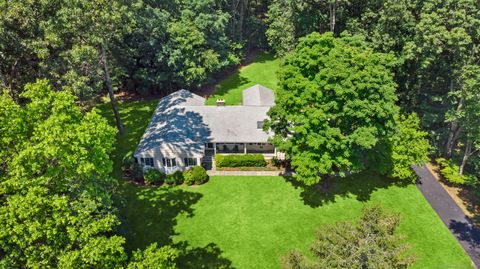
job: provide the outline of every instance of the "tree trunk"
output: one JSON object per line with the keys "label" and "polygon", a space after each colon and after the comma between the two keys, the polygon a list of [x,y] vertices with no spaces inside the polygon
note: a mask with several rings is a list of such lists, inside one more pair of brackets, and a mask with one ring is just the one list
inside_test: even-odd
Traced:
{"label": "tree trunk", "polygon": [[[451,158],[452,154],[454,148],[455,142],[457,139],[460,132],[460,128],[461,128],[458,122],[458,120],[455,120],[451,122],[451,124],[446,144],[445,155],[446,158]],[[463,106],[463,97],[459,102],[458,107],[457,105],[456,112],[457,114],[462,110]]]}
{"label": "tree trunk", "polygon": [[242,41],[243,37],[243,31],[244,17],[245,11],[247,8],[248,4],[248,0],[243,0],[241,5],[240,8],[239,20],[238,31],[238,40],[241,41]]}
{"label": "tree trunk", "polygon": [[330,175],[328,174],[323,174],[321,175],[321,179],[322,187],[324,192],[327,193],[330,191]]}
{"label": "tree trunk", "polygon": [[336,12],[338,1],[339,0],[335,0],[329,4],[330,8],[330,30],[333,34],[335,30],[336,18]]}
{"label": "tree trunk", "polygon": [[463,175],[465,166],[469,157],[471,153],[472,143],[468,137],[466,143],[466,144],[463,157],[462,160],[462,162],[460,166],[459,173],[461,175]]}
{"label": "tree trunk", "polygon": [[108,64],[105,50],[106,50],[105,46],[106,47],[105,43],[102,43],[100,47],[101,49],[102,64],[103,64],[105,78],[105,82],[107,87],[110,100],[114,114],[118,131],[119,131],[120,135],[124,135],[124,128],[120,118],[118,109],[114,94],[108,68]]}
{"label": "tree trunk", "polygon": [[470,156],[471,156],[475,153],[478,152],[478,149],[474,150],[472,148],[475,141],[473,141],[469,138],[467,138],[464,154],[463,156],[461,166],[460,164],[459,174],[462,175],[464,174],[464,170],[468,160]]}

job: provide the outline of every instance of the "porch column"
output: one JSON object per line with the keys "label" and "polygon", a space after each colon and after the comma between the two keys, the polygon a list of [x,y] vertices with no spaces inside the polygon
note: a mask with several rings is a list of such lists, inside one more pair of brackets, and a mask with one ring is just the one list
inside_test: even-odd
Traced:
{"label": "porch column", "polygon": [[274,149],[274,156],[277,157],[277,151],[275,146]]}
{"label": "porch column", "polygon": [[247,154],[247,143],[244,143],[244,154]]}
{"label": "porch column", "polygon": [[213,143],[214,153],[215,156],[216,154],[216,143]]}

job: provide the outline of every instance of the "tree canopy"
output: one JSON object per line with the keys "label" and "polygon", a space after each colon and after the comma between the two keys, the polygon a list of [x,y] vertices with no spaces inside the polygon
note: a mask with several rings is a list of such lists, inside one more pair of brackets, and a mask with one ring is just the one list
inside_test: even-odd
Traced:
{"label": "tree canopy", "polygon": [[113,166],[108,154],[113,150],[115,130],[100,116],[94,110],[83,115],[75,102],[75,98],[66,91],[54,92],[44,79],[32,84],[27,84],[20,97],[28,100],[22,105],[16,104],[10,96],[4,93],[0,98],[0,113],[2,149],[2,158],[0,180],[0,249],[2,265],[10,268],[21,267],[51,267],[74,268],[89,266],[96,267],[115,267],[127,259],[123,249],[124,238],[111,235],[119,221],[112,208],[109,190],[113,183],[109,175]]}
{"label": "tree canopy", "polygon": [[375,147],[379,140],[383,139],[394,125],[394,118],[398,111],[396,105],[395,84],[391,70],[396,61],[391,55],[374,52],[360,36],[344,36],[336,39],[331,33],[322,34],[314,33],[300,40],[294,52],[286,57],[279,74],[280,82],[276,97],[276,105],[268,112],[271,119],[268,125],[274,131],[275,135],[272,141],[280,149],[288,154],[299,178],[308,184],[318,183],[320,174],[326,175],[363,169],[367,151]]}

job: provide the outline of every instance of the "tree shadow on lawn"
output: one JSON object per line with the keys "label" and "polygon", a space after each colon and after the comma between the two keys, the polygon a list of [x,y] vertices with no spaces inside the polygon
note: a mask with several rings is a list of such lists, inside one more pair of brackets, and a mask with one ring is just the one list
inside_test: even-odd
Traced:
{"label": "tree shadow on lawn", "polygon": [[[220,81],[215,85],[210,86],[212,87],[207,87],[201,91],[197,93],[201,95],[221,96],[226,94],[232,90],[237,89],[241,86],[253,82],[248,78],[241,74],[241,69],[251,64],[257,64],[266,63],[275,59],[274,55],[266,53],[259,53],[255,59],[255,60],[251,61],[237,69],[231,74],[224,79]],[[214,101],[210,100],[207,102],[212,105]],[[245,87],[243,90],[248,87]]]}
{"label": "tree shadow on lawn", "polygon": [[451,220],[449,224],[449,228],[453,231],[454,234],[459,240],[466,241],[473,247],[476,248],[480,248],[480,230],[471,223],[470,223],[466,221],[464,222],[460,222],[455,220]]}
{"label": "tree shadow on lawn", "polygon": [[379,189],[386,189],[392,186],[407,187],[409,182],[391,179],[373,172],[360,172],[362,173],[355,174],[345,177],[330,177],[330,186],[328,192],[324,191],[320,183],[310,186],[306,185],[292,177],[284,177],[286,181],[291,183],[296,188],[300,188],[302,191],[300,195],[305,205],[315,208],[330,203],[334,203],[337,197],[345,198],[354,196],[359,201],[365,202],[369,200],[372,193]]}
{"label": "tree shadow on lawn", "polygon": [[230,90],[235,89],[241,86],[242,85],[249,83],[250,81],[249,79],[241,75],[240,71],[238,70],[237,70],[230,76],[224,80],[220,82],[219,86],[215,87],[212,95],[216,96],[223,95],[224,95],[230,91]]}
{"label": "tree shadow on lawn", "polygon": [[168,245],[176,248],[181,252],[178,261],[180,268],[232,268],[232,262],[222,256],[223,251],[215,244],[211,243],[203,247],[191,247],[188,242],[184,241],[173,243],[172,238],[177,234],[174,229],[177,223],[176,217],[181,214],[185,214],[189,217],[194,217],[194,209],[191,207],[200,200],[203,195],[199,193],[187,191],[176,187],[164,187],[152,188],[136,186],[130,183],[125,183],[124,190],[121,201],[122,207],[122,228],[121,233],[127,240],[126,248],[129,253],[137,249],[144,249],[156,241],[159,246]]}

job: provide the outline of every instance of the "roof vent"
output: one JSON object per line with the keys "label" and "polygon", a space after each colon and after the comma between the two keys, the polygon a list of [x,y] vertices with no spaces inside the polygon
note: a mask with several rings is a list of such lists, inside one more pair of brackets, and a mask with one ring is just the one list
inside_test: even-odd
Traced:
{"label": "roof vent", "polygon": [[217,99],[216,101],[216,105],[219,106],[225,106],[225,100],[223,99]]}

